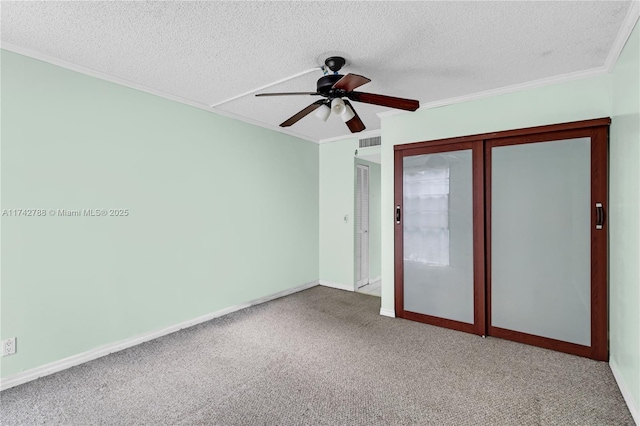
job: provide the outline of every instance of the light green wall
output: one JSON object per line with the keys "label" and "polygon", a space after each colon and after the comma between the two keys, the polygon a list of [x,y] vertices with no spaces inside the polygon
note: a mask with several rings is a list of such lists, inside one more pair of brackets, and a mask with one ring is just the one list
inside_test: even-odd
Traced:
{"label": "light green wall", "polygon": [[[354,282],[354,154],[358,146],[358,139],[348,139],[319,145],[319,230],[320,280],[326,281],[353,288]],[[344,221],[344,215],[348,215],[348,222]]]}
{"label": "light green wall", "polygon": [[640,406],[640,313],[640,265],[640,231],[638,221],[640,214],[640,125],[639,111],[640,93],[640,53],[638,28],[636,27],[612,74],[589,78],[416,112],[383,118],[382,129],[382,309],[394,310],[393,277],[394,226],[393,209],[393,146],[398,144],[445,138],[604,117],[612,117],[610,148],[610,346],[611,361],[619,368],[625,387],[631,392],[636,407]]}
{"label": "light green wall", "polygon": [[[380,277],[380,252],[380,165],[357,158],[354,151],[358,150],[359,155],[378,153],[378,147],[358,149],[358,138],[350,138],[320,145],[320,203],[320,280],[341,285],[346,288],[353,288],[355,277],[355,225],[354,221],[355,209],[355,163],[361,162],[370,166],[370,278]],[[348,215],[348,223],[344,222],[344,215]]]}
{"label": "light green wall", "polygon": [[636,410],[640,407],[640,195],[640,25],[637,24],[616,65],[612,76],[613,88],[613,110],[610,137],[610,205],[609,209],[610,265],[610,343],[611,362],[619,371],[623,381],[634,399]]}
{"label": "light green wall", "polygon": [[609,74],[596,77],[516,92],[437,108],[422,110],[412,113],[382,118],[382,290],[382,309],[394,310],[394,294],[393,290],[394,276],[394,243],[393,239],[395,222],[393,215],[393,146],[398,144],[477,134],[505,130],[611,116],[611,87]]}
{"label": "light green wall", "polygon": [[18,354],[1,359],[3,377],[95,348],[319,279],[318,209],[318,145],[74,72],[2,50],[2,171],[2,209],[73,209],[118,208],[129,209],[129,217],[2,217],[2,265],[1,338],[18,337]]}
{"label": "light green wall", "polygon": [[[1,338],[18,336],[18,354],[1,359],[3,377],[94,348],[318,279],[353,286],[354,268],[353,225],[354,203],[353,185],[355,138],[317,145],[10,53],[2,50],[2,208],[129,208],[129,218],[2,217]],[[611,354],[638,406],[640,395],[638,326],[640,233],[638,222],[640,207],[638,88],[640,50],[636,28],[613,74],[559,84],[382,119],[381,230],[382,309],[393,310],[393,146],[397,144],[586,119],[612,116],[610,204],[611,274]]]}
{"label": "light green wall", "polygon": [[[381,168],[380,164],[356,158],[355,163],[369,166],[369,279],[372,280],[380,276],[381,272],[381,208]],[[355,191],[354,193],[354,207],[355,205]]]}

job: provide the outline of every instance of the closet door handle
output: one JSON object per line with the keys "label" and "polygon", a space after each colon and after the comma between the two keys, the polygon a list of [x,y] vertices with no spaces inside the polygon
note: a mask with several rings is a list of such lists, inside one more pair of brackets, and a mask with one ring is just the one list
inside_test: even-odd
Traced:
{"label": "closet door handle", "polygon": [[596,210],[596,229],[599,230],[603,229],[604,219],[604,213],[603,204],[599,202],[595,204]]}
{"label": "closet door handle", "polygon": [[396,224],[400,224],[401,218],[401,210],[400,205],[397,205],[396,208]]}

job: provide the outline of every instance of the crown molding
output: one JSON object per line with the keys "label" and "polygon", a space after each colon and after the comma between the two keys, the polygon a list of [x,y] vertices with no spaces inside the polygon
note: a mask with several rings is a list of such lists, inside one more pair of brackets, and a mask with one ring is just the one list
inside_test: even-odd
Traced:
{"label": "crown molding", "polygon": [[[530,89],[538,88],[559,83],[567,82],[600,75],[607,74],[609,70],[604,66],[601,67],[580,71],[570,73],[512,85],[466,95],[430,102],[422,105],[417,111],[440,107],[476,100],[517,92]],[[411,113],[408,111],[400,111],[395,110],[378,113],[377,115],[380,119]]]}
{"label": "crown molding", "polygon": [[2,41],[0,48],[15,53],[48,63],[56,66],[103,80],[163,98],[180,103],[218,115],[244,122],[253,125],[315,143],[319,143],[318,139],[313,138],[285,129],[222,110],[205,104],[162,91],[118,77],[87,67],[79,65],[35,51]]}
{"label": "crown molding", "polygon": [[303,140],[317,144],[319,143],[319,140],[296,132],[256,120],[243,116],[227,111],[220,109],[216,109],[208,108],[209,112],[229,118],[244,122],[252,125],[260,127],[280,133],[295,137]]}
{"label": "crown molding", "polygon": [[362,132],[355,134],[350,134],[339,136],[329,138],[321,139],[316,143],[320,144],[329,143],[349,139],[359,139],[373,137],[377,136],[381,136],[381,129],[376,129],[368,131]]}
{"label": "crown molding", "polygon": [[211,112],[211,108],[208,105],[194,101],[175,95],[157,90],[147,86],[118,77],[87,67],[75,64],[49,55],[25,48],[4,41],[0,43],[0,48],[5,50],[25,56],[76,72],[137,90],[175,101],[200,109]]}
{"label": "crown molding", "polygon": [[[218,103],[212,106],[165,92],[137,83],[60,59],[6,42],[1,42],[0,48],[74,71],[190,106],[222,116],[281,133],[318,144],[333,142],[352,138],[354,135],[345,135],[322,139],[313,138],[299,133],[223,110],[215,107],[230,101],[250,94],[262,89],[316,70],[316,68],[310,69],[281,80],[277,81]],[[461,96],[430,102],[422,105],[418,111],[466,102],[561,83],[602,75],[612,71],[618,59],[640,16],[640,0],[633,0],[604,65],[596,68],[559,75]],[[375,114],[381,119],[409,113],[401,110],[391,110]],[[376,136],[380,136],[380,128],[358,134],[356,138]]]}
{"label": "crown molding", "polygon": [[[640,0],[633,0],[608,56],[604,65],[594,68],[540,79],[475,93],[431,102],[422,105],[418,111],[481,99],[531,89],[607,74],[612,71],[640,16]],[[396,110],[392,110],[379,113],[376,114],[381,119],[409,113],[408,111]]]}
{"label": "crown molding", "polygon": [[617,36],[605,62],[605,66],[608,72],[612,72],[624,47],[632,32],[640,16],[640,0],[633,0]]}
{"label": "crown molding", "polygon": [[[415,111],[394,110],[387,110],[389,111],[384,111],[376,114],[379,118],[383,118],[406,114],[410,113]],[[427,109],[426,105],[422,105],[416,111],[420,111],[422,109]]]}

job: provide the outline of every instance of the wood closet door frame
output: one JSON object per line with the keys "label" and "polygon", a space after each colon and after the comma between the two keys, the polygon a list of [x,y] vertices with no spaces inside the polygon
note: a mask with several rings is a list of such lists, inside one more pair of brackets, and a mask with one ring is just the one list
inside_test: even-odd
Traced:
{"label": "wood closet door frame", "polygon": [[[395,154],[395,181],[394,210],[399,206],[401,214],[401,220],[395,222],[395,313],[396,317],[402,318],[480,335],[485,335],[486,329],[485,297],[484,220],[484,202],[483,187],[484,183],[483,168],[483,146],[482,141],[475,140],[443,144],[436,144],[414,148],[396,149]],[[404,248],[403,239],[404,235],[403,176],[403,158],[412,156],[457,151],[462,150],[472,150],[473,220],[473,275],[474,323],[468,323],[404,310]]]}
{"label": "wood closet door frame", "polygon": [[[591,127],[586,127],[563,130],[549,131],[542,133],[489,139],[485,141],[485,158],[486,236],[486,272],[487,334],[492,336],[603,361],[608,361],[607,318],[607,227],[606,212],[608,212],[608,174],[607,170],[608,134],[608,124]],[[590,294],[591,312],[591,346],[586,346],[554,339],[501,328],[493,326],[491,320],[491,283],[491,210],[492,148],[532,143],[551,142],[585,137],[590,137],[591,185],[591,216],[590,220],[591,264],[591,290]],[[605,214],[605,219],[601,229],[596,230],[597,215],[596,214],[595,203],[602,203]]]}
{"label": "wood closet door frame", "polygon": [[[403,318],[481,335],[489,335],[567,353],[604,361],[608,360],[607,293],[608,264],[608,136],[610,117],[565,123],[413,143],[394,146],[394,213],[397,205],[403,212],[403,158],[408,156],[473,148],[474,228],[474,325],[406,311],[404,309],[403,222],[394,223],[395,293],[395,317]],[[596,213],[594,208],[591,213],[591,343],[589,347],[491,326],[491,154],[490,147],[576,138],[591,137],[591,203],[602,202],[605,216],[603,228],[595,233]],[[477,158],[478,151],[481,158]]]}

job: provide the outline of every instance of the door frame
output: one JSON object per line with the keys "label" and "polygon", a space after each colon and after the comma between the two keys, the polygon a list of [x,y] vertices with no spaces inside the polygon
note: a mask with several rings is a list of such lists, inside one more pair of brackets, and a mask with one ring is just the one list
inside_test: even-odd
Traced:
{"label": "door frame", "polygon": [[553,131],[528,135],[486,139],[485,169],[486,175],[485,197],[491,201],[491,162],[492,158],[491,149],[497,147],[548,142],[586,137],[590,137],[590,152],[591,170],[590,194],[591,216],[590,220],[591,288],[590,292],[591,314],[591,345],[587,346],[492,326],[491,316],[491,202],[486,202],[486,255],[487,261],[486,268],[487,278],[486,282],[487,318],[488,335],[599,360],[607,360],[607,221],[603,221],[602,228],[594,232],[597,218],[595,204],[602,203],[604,212],[608,211],[607,182],[607,150],[608,126],[599,126]]}
{"label": "door frame", "polygon": [[[358,273],[357,268],[360,267],[360,273],[362,273],[362,251],[363,245],[361,246],[360,255],[358,258],[356,249],[358,230],[359,226],[361,225],[360,220],[361,219],[358,215],[357,208],[355,206],[355,221],[354,219],[355,235],[356,240],[354,243],[354,251],[356,251],[355,260],[355,264],[356,274],[354,287],[355,291],[366,285],[370,284],[370,256],[369,235],[370,213],[370,168],[367,164],[362,164],[355,162],[355,203],[357,207],[357,200],[359,190],[357,182],[358,182],[357,176],[359,167],[367,170],[367,189],[366,187],[367,195],[367,231],[366,229],[367,236],[366,240],[367,244],[367,276],[366,283],[362,284],[360,283],[364,280],[357,281]],[[361,243],[364,239],[362,237]]]}
{"label": "door frame", "polygon": [[[484,183],[483,168],[483,146],[482,141],[468,141],[456,142],[449,144],[437,144],[399,150],[395,150],[395,180],[394,209],[399,208],[401,213],[400,220],[395,221],[395,234],[394,238],[395,248],[395,313],[396,317],[412,320],[485,336],[486,324],[484,280],[485,280],[484,237],[484,204],[483,187]],[[403,199],[403,158],[411,156],[465,150],[472,150],[473,224],[473,275],[474,323],[468,323],[404,310],[404,302],[403,227],[402,212],[404,212]]]}
{"label": "door frame", "polygon": [[[411,312],[404,310],[403,226],[402,217],[398,222],[394,214],[394,266],[395,312],[397,317],[418,321],[481,335],[489,335],[603,361],[608,359],[607,293],[608,289],[608,226],[606,216],[608,209],[608,132],[611,118],[600,118],[572,122],[435,140],[404,144],[394,146],[394,213],[399,205],[401,216],[403,211],[403,158],[408,156],[457,150],[459,146],[479,146],[474,152],[473,160],[474,246],[474,325]],[[573,138],[578,137],[591,137],[591,203],[599,202],[603,204],[605,218],[602,229],[595,233],[596,211],[591,209],[591,343],[589,347],[491,326],[491,239],[491,147],[522,143],[530,143]],[[480,160],[476,158],[476,151],[481,153]],[[481,257],[482,265],[476,265]]]}

